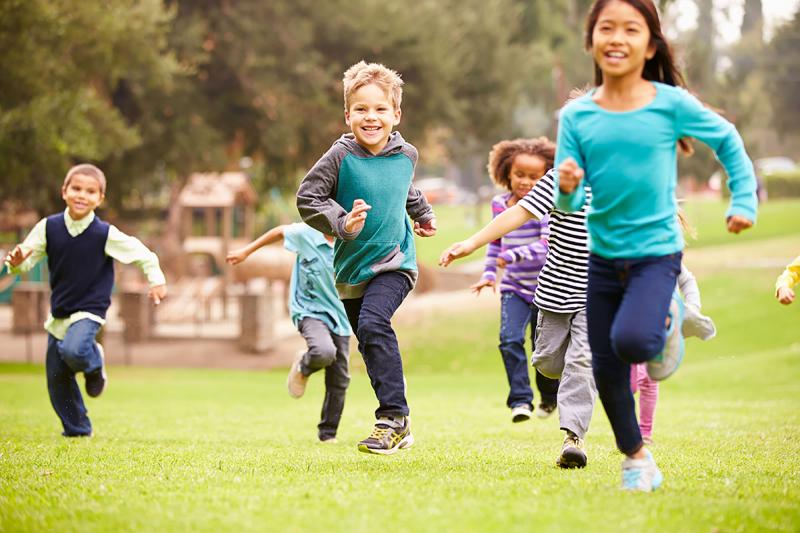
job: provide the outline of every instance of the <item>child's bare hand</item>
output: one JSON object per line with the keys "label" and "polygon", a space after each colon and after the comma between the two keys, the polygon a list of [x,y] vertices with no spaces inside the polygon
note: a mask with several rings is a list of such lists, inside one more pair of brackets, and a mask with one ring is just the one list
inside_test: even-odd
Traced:
{"label": "child's bare hand", "polygon": [[436,222],[435,218],[421,224],[418,222],[414,222],[414,231],[418,236],[423,237],[429,237],[435,235],[437,230]]}
{"label": "child's bare hand", "polygon": [[441,254],[439,262],[440,266],[446,267],[456,259],[470,255],[475,249],[475,245],[469,240],[465,240],[452,245]]}
{"label": "child's bare hand", "polygon": [[788,305],[792,303],[795,299],[795,295],[794,291],[790,288],[786,287],[781,287],[777,292],[776,297],[780,303],[784,305]]}
{"label": "child's bare hand", "polygon": [[740,232],[753,226],[753,222],[744,217],[737,215],[733,215],[727,219],[727,228],[729,232],[736,234],[740,233]]}
{"label": "child's bare hand", "polygon": [[578,166],[577,162],[571,158],[567,158],[558,166],[559,180],[559,188],[562,193],[570,194],[577,188],[584,176],[584,170]]}
{"label": "child's bare hand", "polygon": [[249,254],[246,248],[241,248],[239,249],[233,250],[228,253],[226,258],[226,262],[232,265],[236,265],[244,261],[249,255]]}
{"label": "child's bare hand", "polygon": [[370,205],[360,199],[353,200],[354,201],[352,210],[348,213],[345,222],[345,231],[349,233],[360,231],[364,227],[367,215],[367,211],[371,209]]}
{"label": "child's bare hand", "polygon": [[153,301],[154,305],[158,306],[165,297],[166,297],[167,293],[167,289],[165,284],[160,285],[156,286],[150,288],[148,294],[149,298]]}
{"label": "child's bare hand", "polygon": [[491,287],[493,292],[496,293],[495,281],[490,279],[482,279],[474,284],[470,286],[470,290],[478,296],[483,288]]}
{"label": "child's bare hand", "polygon": [[16,267],[23,263],[33,252],[32,249],[26,252],[23,251],[21,247],[17,244],[7,255],[5,259],[12,267]]}

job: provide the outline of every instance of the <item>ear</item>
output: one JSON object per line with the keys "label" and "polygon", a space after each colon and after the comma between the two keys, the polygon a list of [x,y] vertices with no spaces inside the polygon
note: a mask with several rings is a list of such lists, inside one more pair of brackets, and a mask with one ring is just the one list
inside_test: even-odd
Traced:
{"label": "ear", "polygon": [[399,125],[401,117],[402,112],[400,108],[397,108],[394,112],[394,117],[393,126],[395,126]]}
{"label": "ear", "polygon": [[67,197],[67,185],[63,185],[61,191],[63,200],[66,201]]}
{"label": "ear", "polygon": [[346,125],[348,126],[352,125],[350,123],[349,115],[350,115],[348,110],[346,110],[344,111],[345,121]]}
{"label": "ear", "polygon": [[648,46],[645,56],[647,61],[648,60],[653,59],[657,51],[657,47],[655,43],[651,42]]}

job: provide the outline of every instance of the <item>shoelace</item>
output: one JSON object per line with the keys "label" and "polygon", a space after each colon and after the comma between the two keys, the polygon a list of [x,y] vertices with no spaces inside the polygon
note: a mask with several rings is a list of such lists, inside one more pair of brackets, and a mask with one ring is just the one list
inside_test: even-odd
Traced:
{"label": "shoelace", "polygon": [[368,438],[373,439],[379,441],[389,434],[392,428],[378,426],[376,425]]}

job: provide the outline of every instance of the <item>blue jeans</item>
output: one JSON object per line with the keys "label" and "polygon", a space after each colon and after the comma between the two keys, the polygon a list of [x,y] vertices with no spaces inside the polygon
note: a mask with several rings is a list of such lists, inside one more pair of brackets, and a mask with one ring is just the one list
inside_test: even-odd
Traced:
{"label": "blue jeans", "polygon": [[[531,344],[534,346],[538,309],[534,303],[529,304],[514,292],[509,291],[501,293],[501,311],[500,342],[499,347],[504,364],[510,388],[506,403],[509,408],[519,405],[528,405],[531,409],[534,397],[530,384],[527,353],[525,349],[525,339],[526,329],[531,325]],[[548,404],[555,404],[559,381],[545,377],[537,372],[536,377],[537,387],[542,395],[541,402]]]}
{"label": "blue jeans", "polygon": [[630,365],[645,362],[655,357],[663,350],[666,339],[665,323],[681,265],[682,252],[666,256],[610,260],[591,254],[589,261],[587,304],[588,337],[592,353],[593,372],[599,395],[614,433],[618,449],[629,456],[642,448],[642,440],[636,417],[634,401],[630,386]]}
{"label": "blue jeans", "polygon": [[83,436],[92,434],[92,428],[75,374],[79,372],[88,373],[101,369],[102,360],[95,342],[95,337],[101,325],[93,320],[83,319],[74,323],[69,327],[63,340],[59,340],[49,334],[46,358],[46,370],[48,390],[52,406],[62,422],[64,436]]}
{"label": "blue jeans", "polygon": [[378,274],[369,282],[360,298],[342,300],[350,323],[358,341],[358,348],[363,357],[367,371],[380,406],[375,412],[376,417],[389,417],[408,416],[409,410],[405,395],[405,387],[401,356],[396,336],[391,325],[391,318],[412,288],[411,283],[407,276],[399,272],[392,271]]}

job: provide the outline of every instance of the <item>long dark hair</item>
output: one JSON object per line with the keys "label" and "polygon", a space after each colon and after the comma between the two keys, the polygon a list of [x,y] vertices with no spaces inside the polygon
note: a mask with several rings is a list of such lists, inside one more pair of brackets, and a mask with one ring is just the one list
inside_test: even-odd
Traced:
{"label": "long dark hair", "polygon": [[[650,34],[650,45],[655,46],[655,55],[650,59],[646,60],[642,75],[645,80],[660,82],[668,85],[686,88],[686,84],[683,76],[677,67],[672,49],[665,37],[662,30],[657,8],[652,0],[620,0],[630,5],[640,13],[646,21]],[[601,12],[612,0],[595,0],[589,12],[586,22],[584,43],[586,50],[591,51],[593,44],[593,31]],[[685,138],[678,141],[680,149],[688,155],[694,151],[689,139]],[[595,78],[595,85],[602,85],[602,72],[596,62],[594,62]]]}

